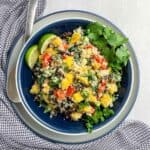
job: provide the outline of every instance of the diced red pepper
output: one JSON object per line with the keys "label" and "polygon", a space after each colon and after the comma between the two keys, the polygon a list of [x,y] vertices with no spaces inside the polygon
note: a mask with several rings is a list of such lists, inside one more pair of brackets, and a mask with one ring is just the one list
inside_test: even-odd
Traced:
{"label": "diced red pepper", "polygon": [[105,86],[101,86],[98,88],[98,92],[101,93],[105,90]]}
{"label": "diced red pepper", "polygon": [[66,53],[65,55],[64,53],[62,56],[63,59],[66,59],[67,57]]}
{"label": "diced red pepper", "polygon": [[105,80],[101,80],[103,81],[99,84],[98,91],[100,93],[101,93],[106,89],[106,85],[107,81]]}
{"label": "diced red pepper", "polygon": [[45,52],[42,56],[42,65],[43,67],[47,67],[51,62],[52,60],[50,54],[46,53]]}
{"label": "diced red pepper", "polygon": [[67,90],[66,95],[67,97],[72,96],[75,91],[75,88],[73,86],[69,86]]}
{"label": "diced red pepper", "polygon": [[106,80],[102,80],[101,84],[102,86],[106,86],[107,81]]}
{"label": "diced red pepper", "polygon": [[93,57],[97,62],[101,64],[102,62],[103,64],[104,58],[102,56],[94,55],[93,56]]}
{"label": "diced red pepper", "polygon": [[64,100],[66,96],[66,94],[64,90],[59,89],[54,91],[54,95],[59,99],[57,100]]}
{"label": "diced red pepper", "polygon": [[93,45],[89,44],[87,44],[87,46],[86,44],[84,48],[88,48],[86,49],[90,48],[93,48]]}
{"label": "diced red pepper", "polygon": [[66,43],[64,43],[63,46],[66,51],[69,47],[70,46]]}

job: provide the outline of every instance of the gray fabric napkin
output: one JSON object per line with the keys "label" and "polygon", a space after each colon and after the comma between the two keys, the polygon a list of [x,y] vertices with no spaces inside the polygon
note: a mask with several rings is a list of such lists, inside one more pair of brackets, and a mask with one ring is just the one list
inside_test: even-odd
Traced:
{"label": "gray fabric napkin", "polygon": [[[112,132],[102,138],[92,142],[83,144],[74,145],[70,145],[50,142],[43,139],[37,136],[31,131],[23,124],[21,122],[13,110],[10,104],[10,100],[8,98],[6,94],[6,73],[8,58],[8,54],[10,47],[14,40],[17,35],[24,30],[26,12],[27,8],[27,0],[0,0],[0,150],[36,150],[40,149],[57,150],[80,150],[78,149],[87,150],[150,150],[150,128],[146,125],[138,121],[131,121],[125,122]],[[38,8],[37,13],[37,17],[40,16],[43,11],[45,4],[45,0],[39,0]]]}

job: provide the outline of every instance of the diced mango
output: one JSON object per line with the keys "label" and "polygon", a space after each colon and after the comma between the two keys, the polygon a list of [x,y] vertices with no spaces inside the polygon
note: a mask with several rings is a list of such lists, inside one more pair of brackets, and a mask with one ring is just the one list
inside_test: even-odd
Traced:
{"label": "diced mango", "polygon": [[67,56],[63,61],[70,69],[73,65],[74,61],[72,56]]}
{"label": "diced mango", "polygon": [[72,73],[66,73],[65,75],[66,79],[67,79],[71,82],[73,82],[74,76]]}
{"label": "diced mango", "polygon": [[81,36],[81,34],[77,32],[74,32],[71,38],[71,39],[70,43],[73,44],[74,44],[80,40]]}
{"label": "diced mango", "polygon": [[89,96],[89,100],[92,102],[96,102],[97,100],[96,96],[90,94]]}
{"label": "diced mango", "polygon": [[86,85],[89,85],[89,82],[87,77],[85,77],[77,76],[76,78],[82,83]]}
{"label": "diced mango", "polygon": [[82,117],[82,114],[78,112],[73,112],[73,114],[72,112],[70,116],[72,120],[77,121]]}
{"label": "diced mango", "polygon": [[85,106],[82,108],[82,112],[90,114],[94,113],[95,110],[92,106],[88,105],[90,106]]}
{"label": "diced mango", "polygon": [[32,84],[32,88],[30,89],[30,93],[33,94],[38,94],[40,90],[40,87],[38,83],[36,81],[33,86]]}
{"label": "diced mango", "polygon": [[110,106],[112,103],[112,98],[109,94],[105,94],[101,97],[100,101],[102,106],[106,108]]}
{"label": "diced mango", "polygon": [[61,86],[62,90],[65,90],[71,85],[70,81],[65,78],[61,81]]}
{"label": "diced mango", "polygon": [[42,88],[42,92],[46,94],[48,94],[50,90],[50,86],[47,84]]}
{"label": "diced mango", "polygon": [[67,73],[66,72],[65,77],[62,81],[61,83],[61,87],[64,91],[65,90],[72,84],[74,77],[75,76],[71,73]]}
{"label": "diced mango", "polygon": [[114,83],[110,83],[112,84],[108,84],[108,89],[111,94],[115,94],[113,93],[117,92],[118,89],[116,84]]}
{"label": "diced mango", "polygon": [[52,54],[52,56],[57,54],[57,51],[52,48],[48,48],[43,52],[49,53],[51,56]]}
{"label": "diced mango", "polygon": [[52,44],[56,47],[60,46],[62,43],[62,39],[60,37],[56,37],[52,40]]}
{"label": "diced mango", "polygon": [[100,65],[101,66],[99,62],[98,64],[95,60],[92,64],[92,65],[95,70],[100,69]]}
{"label": "diced mango", "polygon": [[76,92],[78,93],[73,94],[73,99],[72,99],[75,103],[79,103],[84,100],[80,92]]}

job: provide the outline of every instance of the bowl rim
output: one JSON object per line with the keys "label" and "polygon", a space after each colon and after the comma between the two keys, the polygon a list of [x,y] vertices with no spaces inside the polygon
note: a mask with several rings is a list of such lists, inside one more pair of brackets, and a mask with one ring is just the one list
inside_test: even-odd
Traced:
{"label": "bowl rim", "polygon": [[[124,33],[119,29],[118,28],[118,27],[105,18],[102,17],[93,13],[85,11],[75,10],[67,10],[65,11],[58,11],[47,15],[41,18],[36,21],[37,22],[46,17],[54,14],[66,12],[79,12],[89,14],[91,14],[98,17],[99,18],[104,20],[109,24],[110,24],[118,31],[124,36],[126,37]],[[26,46],[30,40],[31,39],[40,31],[44,29],[47,26],[45,26],[37,32],[34,33],[36,34],[33,34],[25,44],[20,52],[17,62],[16,69],[16,79],[17,91],[21,100],[22,104],[23,102],[22,101],[22,97],[20,93],[20,85],[18,83],[18,76],[17,71],[18,73],[20,58],[22,57],[20,57],[24,50]],[[137,80],[138,78],[139,80],[139,68],[137,64],[137,61],[134,51],[132,53],[134,54],[134,58],[136,62],[137,68],[136,67],[138,74]],[[135,103],[139,87],[139,83],[141,82],[136,83],[138,84],[138,88],[137,86],[135,92],[134,96],[135,94],[134,103]],[[63,132],[60,132],[56,130],[54,130],[54,132],[58,132],[60,135],[60,133],[62,134],[63,133],[65,135],[67,135],[66,131],[65,134]],[[116,127],[126,118],[123,118],[123,120],[122,118],[120,122],[119,120],[119,123],[114,126]],[[129,107],[131,107],[129,111],[126,113],[125,117],[127,116],[133,106],[133,103],[132,106]],[[84,132],[77,134],[75,133],[76,136],[77,135],[87,135],[82,133]],[[130,40],[128,43],[131,49],[133,49],[130,43]],[[51,24],[58,22],[60,21],[55,21]],[[107,132],[107,133],[111,131],[112,130],[114,130],[112,129],[108,131]],[[26,105],[25,107],[23,103],[23,105],[25,109],[26,107]],[[129,95],[131,91],[131,90],[130,88]],[[127,100],[129,96],[128,94],[127,98]],[[70,135],[75,135],[72,134],[67,134]],[[71,17],[70,20],[72,20]],[[35,119],[34,116],[33,119]],[[51,130],[50,127],[49,129]],[[61,21],[63,21],[62,19]]]}

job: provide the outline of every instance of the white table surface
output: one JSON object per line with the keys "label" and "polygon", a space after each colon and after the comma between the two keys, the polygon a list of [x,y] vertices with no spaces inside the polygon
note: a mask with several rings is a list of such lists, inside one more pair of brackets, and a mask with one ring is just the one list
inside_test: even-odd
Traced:
{"label": "white table surface", "polygon": [[44,14],[45,15],[52,12],[61,10],[74,9],[90,11],[98,14],[110,20],[116,25],[127,35],[131,42],[131,43],[135,50],[138,59],[140,70],[140,87],[139,92],[136,103],[127,118],[128,120],[130,119],[139,120],[144,122],[150,125],[150,70],[150,0],[47,0],[47,5]]}

